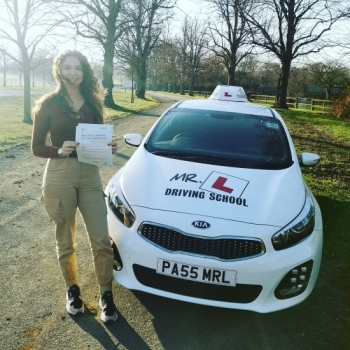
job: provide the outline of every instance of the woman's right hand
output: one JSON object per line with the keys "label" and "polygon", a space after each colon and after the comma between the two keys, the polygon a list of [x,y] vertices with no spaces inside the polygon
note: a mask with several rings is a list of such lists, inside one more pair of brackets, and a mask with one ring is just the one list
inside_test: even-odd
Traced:
{"label": "woman's right hand", "polygon": [[62,150],[61,157],[68,157],[74,150],[75,152],[75,148],[79,146],[79,143],[78,143],[74,141],[65,141],[62,146]]}

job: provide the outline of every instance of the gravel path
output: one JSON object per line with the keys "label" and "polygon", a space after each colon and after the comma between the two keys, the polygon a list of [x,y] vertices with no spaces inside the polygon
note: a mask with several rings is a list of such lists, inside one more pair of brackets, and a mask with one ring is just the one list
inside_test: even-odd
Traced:
{"label": "gravel path", "polygon": [[[56,258],[52,225],[39,201],[42,176],[46,161],[32,156],[27,145],[0,154],[0,270],[1,286],[0,349],[54,349],[202,349],[345,349],[349,331],[345,326],[349,321],[349,310],[339,310],[340,300],[345,294],[338,293],[331,300],[332,286],[328,286],[326,272],[321,272],[319,281],[310,297],[302,304],[286,310],[270,314],[259,314],[243,311],[222,309],[185,303],[127,290],[114,283],[113,290],[120,315],[116,323],[104,325],[99,319],[98,298],[98,288],[94,275],[92,260],[86,236],[79,217],[77,238],[78,248],[77,255],[81,288],[86,308],[85,314],[74,318],[67,315],[65,308],[65,289]],[[101,174],[104,185],[132,154],[134,148],[126,145],[121,139],[124,134],[130,132],[145,134],[160,114],[180,97],[151,93],[162,102],[158,107],[114,122],[119,149],[113,168],[102,168]]]}

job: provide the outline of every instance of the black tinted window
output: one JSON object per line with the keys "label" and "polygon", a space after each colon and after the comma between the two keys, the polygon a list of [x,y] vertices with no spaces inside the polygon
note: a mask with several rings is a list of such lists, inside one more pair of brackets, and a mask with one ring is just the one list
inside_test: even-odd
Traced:
{"label": "black tinted window", "polygon": [[211,111],[184,109],[177,108],[170,111],[163,117],[153,132],[146,146],[147,150],[153,153],[165,156],[174,156],[188,160],[201,162],[201,156],[203,161],[208,163],[208,159],[213,159],[212,163],[218,164],[222,160],[227,165],[235,166],[235,161],[240,167],[273,168],[285,168],[292,164],[290,148],[283,126],[276,118],[235,113]]}

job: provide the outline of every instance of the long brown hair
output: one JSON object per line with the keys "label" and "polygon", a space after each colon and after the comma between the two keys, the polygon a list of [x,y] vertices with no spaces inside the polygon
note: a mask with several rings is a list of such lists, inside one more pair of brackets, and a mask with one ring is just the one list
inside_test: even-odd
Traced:
{"label": "long brown hair", "polygon": [[37,101],[33,111],[34,115],[39,111],[45,102],[51,99],[55,100],[63,111],[70,117],[73,119],[79,119],[83,116],[79,113],[74,111],[68,102],[70,99],[62,79],[61,69],[64,61],[67,57],[76,57],[79,61],[82,67],[83,75],[83,80],[79,87],[80,87],[80,91],[89,107],[92,109],[96,116],[96,121],[99,123],[103,123],[103,99],[105,95],[105,90],[100,85],[86,57],[78,51],[74,50],[67,50],[56,56],[53,62],[52,74],[57,84],[57,88],[51,93],[45,95]]}

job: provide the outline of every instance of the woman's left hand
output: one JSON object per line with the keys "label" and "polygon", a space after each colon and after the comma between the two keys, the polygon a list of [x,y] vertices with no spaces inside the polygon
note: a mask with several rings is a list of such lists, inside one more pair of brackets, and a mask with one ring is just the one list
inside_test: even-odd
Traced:
{"label": "woman's left hand", "polygon": [[112,153],[113,155],[117,152],[118,146],[117,148],[117,143],[114,141],[113,141],[108,144],[108,145],[112,147]]}

